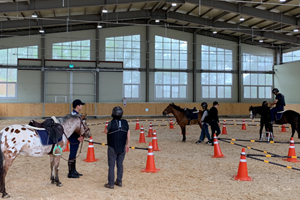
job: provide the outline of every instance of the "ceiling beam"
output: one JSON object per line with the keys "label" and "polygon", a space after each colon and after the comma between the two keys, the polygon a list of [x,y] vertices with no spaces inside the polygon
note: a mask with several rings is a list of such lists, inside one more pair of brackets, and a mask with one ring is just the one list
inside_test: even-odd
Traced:
{"label": "ceiling beam", "polygon": [[223,12],[220,14],[216,16],[212,19],[212,22],[216,22],[217,21],[221,18],[228,14],[229,14],[229,12],[225,12],[227,11]]}
{"label": "ceiling beam", "polygon": [[270,11],[284,5],[285,4],[286,4],[294,0],[288,0],[284,2],[283,2],[279,5],[277,5],[271,8],[267,9],[267,11]]}

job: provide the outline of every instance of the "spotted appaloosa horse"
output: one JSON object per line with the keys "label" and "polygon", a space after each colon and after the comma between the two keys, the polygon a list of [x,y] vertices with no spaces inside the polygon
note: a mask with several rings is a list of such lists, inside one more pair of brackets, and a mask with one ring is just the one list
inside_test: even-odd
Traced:
{"label": "spotted appaloosa horse", "polygon": [[[10,196],[6,193],[5,182],[5,178],[7,173],[15,158],[20,154],[24,156],[39,157],[45,155],[50,155],[51,172],[50,179],[52,184],[56,184],[58,186],[62,186],[62,184],[59,180],[58,174],[60,159],[61,157],[59,148],[56,148],[54,153],[59,155],[53,155],[52,151],[52,145],[42,145],[39,137],[36,131],[30,128],[25,125],[13,125],[6,127],[0,131],[1,140],[0,159],[0,192],[2,192],[2,197],[6,198]],[[83,116],[79,115],[67,115],[64,117],[59,119],[60,124],[64,127],[64,133],[62,141],[57,144],[61,146],[62,150],[66,147],[67,143],[67,138],[69,138],[74,131],[81,135],[86,137],[90,137],[90,130],[87,126],[86,119],[86,115]],[[5,165],[2,164],[5,159]]]}

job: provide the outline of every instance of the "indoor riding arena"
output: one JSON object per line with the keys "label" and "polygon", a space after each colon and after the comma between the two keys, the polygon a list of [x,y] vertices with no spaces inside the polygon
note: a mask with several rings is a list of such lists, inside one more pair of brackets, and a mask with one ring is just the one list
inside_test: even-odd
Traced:
{"label": "indoor riding arena", "polygon": [[[211,200],[236,199],[295,199],[299,189],[300,163],[300,134],[299,63],[300,58],[299,19],[300,9],[298,0],[254,0],[250,1],[226,0],[176,1],[98,0],[73,1],[67,0],[1,0],[0,5],[0,134],[1,141],[0,162],[0,194],[2,198],[35,200],[98,199],[114,200],[119,199],[207,199]],[[113,111],[116,107],[122,111],[122,119],[127,119],[130,131],[129,150],[125,155],[122,187],[108,185],[108,161],[110,145],[106,134],[112,134]],[[69,157],[74,152],[71,139],[74,134],[85,137],[78,147],[74,160]],[[205,136],[207,126],[211,138],[213,123],[219,127],[221,133],[210,140],[206,136],[200,138],[201,130]],[[57,142],[43,144],[42,134],[49,140]],[[73,102],[80,102],[78,111]],[[260,128],[264,122],[267,126],[260,132]],[[84,175],[73,175],[76,170]],[[52,126],[45,125],[51,120]]]}

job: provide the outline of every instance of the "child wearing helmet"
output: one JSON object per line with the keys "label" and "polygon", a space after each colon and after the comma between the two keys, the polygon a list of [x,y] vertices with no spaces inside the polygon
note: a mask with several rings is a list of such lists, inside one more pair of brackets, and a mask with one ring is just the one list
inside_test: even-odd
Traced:
{"label": "child wearing helmet", "polygon": [[204,140],[205,134],[208,139],[208,140],[207,144],[211,144],[211,140],[208,128],[209,124],[209,115],[208,108],[207,110],[208,104],[205,102],[204,101],[201,105],[201,106],[203,110],[202,116],[201,119],[202,128],[200,137],[198,141],[197,140],[196,144],[199,144]]}

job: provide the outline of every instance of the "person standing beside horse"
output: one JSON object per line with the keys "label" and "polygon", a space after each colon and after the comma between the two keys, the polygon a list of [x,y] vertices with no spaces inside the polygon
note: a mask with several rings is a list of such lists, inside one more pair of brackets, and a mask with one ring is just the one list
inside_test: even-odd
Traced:
{"label": "person standing beside horse", "polygon": [[[76,157],[79,145],[83,140],[83,137],[78,134],[79,133],[74,132],[68,139],[70,143],[70,152],[69,156],[68,165],[69,169],[68,178],[78,178],[83,175],[76,171]],[[74,100],[72,104],[73,108],[72,115],[77,115],[82,110],[82,106],[86,104],[81,101],[82,100],[77,99],[75,100]]]}
{"label": "person standing beside horse", "polygon": [[218,114],[218,109],[217,109],[219,105],[220,104],[216,101],[214,101],[213,104],[214,105],[210,108],[209,113],[211,121],[211,132],[212,130],[211,137],[211,142],[213,146],[213,140],[215,132],[216,132],[216,136],[218,136],[221,132],[219,127],[220,127],[219,119]]}
{"label": "person standing beside horse", "polygon": [[271,124],[274,124],[274,121],[276,112],[281,111],[285,110],[284,109],[285,103],[285,99],[283,94],[279,93],[279,90],[276,88],[275,87],[272,91],[272,92],[275,96],[276,94],[275,101],[271,103],[270,102],[271,106],[276,105],[275,107],[270,110]]}
{"label": "person standing beside horse", "polygon": [[[127,120],[122,119],[123,113],[123,109],[118,106],[113,108],[112,113],[113,118],[109,123],[105,132],[107,135],[107,139],[108,147],[107,151],[108,163],[109,168],[108,171],[108,183],[103,186],[110,189],[114,189],[114,184],[122,188],[123,168],[123,163],[125,156],[125,154],[129,152],[130,134],[129,126]],[[114,182],[115,177],[114,173],[115,163],[117,163],[117,178]]]}
{"label": "person standing beside horse", "polygon": [[204,101],[201,105],[202,109],[203,109],[203,113],[201,119],[202,127],[201,134],[199,140],[195,143],[198,144],[199,144],[204,140],[205,134],[208,139],[208,140],[207,144],[211,144],[211,139],[210,137],[208,128],[210,120],[209,118],[209,114],[208,109],[207,110],[208,104],[205,102]]}

